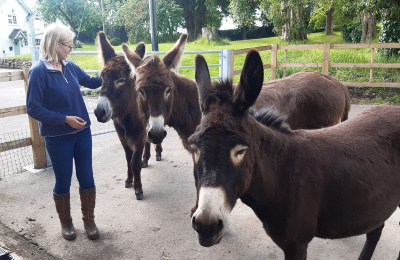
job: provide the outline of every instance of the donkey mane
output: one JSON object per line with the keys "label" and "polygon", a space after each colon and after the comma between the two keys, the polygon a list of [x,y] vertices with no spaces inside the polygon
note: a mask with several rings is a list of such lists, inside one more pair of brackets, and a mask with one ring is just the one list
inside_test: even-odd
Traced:
{"label": "donkey mane", "polygon": [[251,107],[249,110],[249,115],[250,115],[255,118],[258,122],[264,125],[275,129],[280,131],[284,133],[292,133],[292,131],[290,127],[286,122],[287,116],[282,115],[278,113],[279,112],[272,108],[259,108]]}

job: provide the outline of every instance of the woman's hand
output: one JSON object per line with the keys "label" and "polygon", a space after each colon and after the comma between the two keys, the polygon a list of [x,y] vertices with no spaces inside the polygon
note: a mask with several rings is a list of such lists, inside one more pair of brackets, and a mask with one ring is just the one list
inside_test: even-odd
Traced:
{"label": "woman's hand", "polygon": [[66,116],[66,118],[65,122],[73,128],[75,129],[79,129],[83,128],[86,124],[87,122],[82,119],[82,118],[75,116]]}

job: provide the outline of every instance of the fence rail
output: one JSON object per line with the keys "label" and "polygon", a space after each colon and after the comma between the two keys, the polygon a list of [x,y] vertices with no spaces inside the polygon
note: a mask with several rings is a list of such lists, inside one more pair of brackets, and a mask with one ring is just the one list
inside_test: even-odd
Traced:
{"label": "fence rail", "polygon": [[[373,82],[373,68],[391,68],[400,69],[400,63],[374,63],[374,57],[375,49],[388,48],[400,48],[400,43],[373,43],[351,44],[337,44],[325,43],[323,44],[314,44],[282,45],[274,44],[267,46],[259,47],[255,48],[259,51],[270,51],[271,60],[270,64],[264,64],[264,69],[270,69],[270,79],[276,79],[277,68],[284,68],[284,76],[286,76],[286,68],[322,68],[322,73],[328,75],[329,68],[370,68],[369,82],[349,82],[341,81],[345,86],[354,87],[383,87],[400,88],[400,83],[396,82]],[[330,50],[333,49],[371,49],[371,55],[370,62],[366,63],[338,63],[330,61]],[[322,62],[306,63],[286,63],[287,55],[287,50],[305,50],[307,49],[319,49],[323,50],[322,58]],[[234,60],[234,56],[247,53],[250,48],[231,51],[233,52],[231,59]],[[278,50],[285,50],[284,58],[284,62],[278,62]],[[231,69],[230,75],[234,76],[240,74],[242,70],[235,70]]]}
{"label": "fence rail", "polygon": [[[259,52],[266,51],[270,51],[271,60],[269,64],[264,64],[264,69],[270,69],[270,79],[276,79],[277,68],[284,68],[284,76],[286,76],[286,68],[321,68],[323,74],[328,74],[330,68],[370,68],[369,82],[342,82],[345,86],[385,87],[400,88],[400,82],[373,82],[373,68],[391,68],[400,69],[400,63],[374,63],[374,51],[378,48],[400,48],[400,43],[377,43],[355,44],[334,44],[327,43],[312,45],[308,44],[292,45],[283,45],[273,44],[268,46],[256,47]],[[34,119],[29,117],[30,133],[30,137],[13,140],[0,143],[0,152],[4,152],[10,150],[28,146],[32,146],[34,168],[42,168],[47,166],[44,139],[39,135],[38,122]],[[242,70],[234,70],[234,56],[247,53],[250,48],[237,50],[205,51],[198,51],[184,52],[184,54],[213,53],[219,53],[219,64],[209,64],[209,67],[219,66],[219,76],[212,79],[230,78],[241,73]],[[330,61],[330,49],[358,49],[366,48],[371,49],[371,59],[369,63],[338,63]],[[322,62],[308,63],[302,63],[286,62],[287,58],[287,50],[298,50],[302,49],[323,49]],[[28,80],[28,68],[20,71],[4,72],[0,72],[0,82],[22,80],[24,80],[25,90],[27,90]],[[0,118],[26,114],[26,106],[13,107],[0,109]],[[72,55],[97,55],[98,51],[77,51]],[[284,62],[278,62],[278,50],[285,50]],[[110,132],[115,130],[109,129],[92,134],[96,135]],[[183,66],[179,69],[191,69],[195,66]],[[94,73],[99,72],[99,70],[87,70],[86,73]],[[164,54],[167,52],[147,52],[147,54],[155,53]],[[82,89],[83,92],[90,89]]]}

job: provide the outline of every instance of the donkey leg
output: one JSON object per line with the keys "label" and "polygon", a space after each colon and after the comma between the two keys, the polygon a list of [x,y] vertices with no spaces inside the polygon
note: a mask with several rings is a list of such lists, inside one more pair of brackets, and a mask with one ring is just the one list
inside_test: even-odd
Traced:
{"label": "donkey leg", "polygon": [[382,225],[373,230],[366,234],[367,239],[365,243],[361,253],[358,259],[361,260],[367,260],[371,259],[377,244],[380,238],[382,231],[382,230],[384,226],[384,222]]}
{"label": "donkey leg", "polygon": [[137,148],[133,153],[131,163],[134,179],[134,184],[133,184],[135,192],[136,198],[138,200],[142,200],[143,198],[143,193],[141,179],[141,173],[142,163],[141,159],[144,148],[144,143],[137,144]]}
{"label": "donkey leg", "polygon": [[156,161],[161,161],[162,156],[161,155],[161,154],[163,150],[162,146],[161,144],[157,144],[155,145],[156,157]]}
{"label": "donkey leg", "polygon": [[299,244],[291,244],[293,245],[288,245],[283,249],[285,257],[285,260],[306,260],[307,256],[307,250],[308,244],[303,244],[305,245]]}
{"label": "donkey leg", "polygon": [[133,151],[129,146],[125,145],[123,145],[124,150],[125,152],[127,164],[127,169],[128,167],[127,174],[127,178],[125,181],[125,188],[131,188],[133,183],[133,172],[131,167],[131,163],[130,163],[132,159]]}
{"label": "donkey leg", "polygon": [[145,144],[142,163],[142,168],[146,168],[148,165],[148,161],[151,155],[150,154],[151,150],[150,152],[150,143],[146,141]]}
{"label": "donkey leg", "polygon": [[[400,253],[399,251],[399,255],[397,259],[398,260],[400,260]],[[400,204],[398,207],[400,208]],[[399,224],[400,226],[400,221]]]}

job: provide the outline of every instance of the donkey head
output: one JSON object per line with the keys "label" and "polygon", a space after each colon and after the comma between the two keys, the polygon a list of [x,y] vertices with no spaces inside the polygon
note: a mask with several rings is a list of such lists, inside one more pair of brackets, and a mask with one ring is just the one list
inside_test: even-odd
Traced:
{"label": "donkey head", "polygon": [[[100,74],[102,81],[102,86],[100,92],[100,97],[96,108],[94,112],[99,122],[107,122],[112,116],[114,117],[129,112],[129,104],[136,104],[136,97],[133,73],[124,56],[125,55],[117,55],[107,38],[104,32],[98,32],[99,60],[102,61],[103,68]],[[139,43],[134,52],[129,50],[127,52],[132,61],[138,64],[144,56],[145,51],[145,47],[144,43]],[[129,49],[124,43],[123,48]]]}
{"label": "donkey head", "polygon": [[256,50],[250,50],[246,58],[239,84],[233,92],[232,82],[212,83],[206,62],[201,55],[197,55],[195,66],[196,70],[195,75],[203,117],[201,123],[197,128],[195,132],[188,140],[193,152],[194,168],[194,174],[197,181],[197,188],[199,200],[198,207],[192,217],[192,226],[197,232],[200,244],[207,247],[218,243],[224,234],[228,221],[228,216],[235,204],[237,199],[247,191],[252,179],[251,173],[248,169],[254,154],[251,148],[253,142],[249,130],[248,110],[251,105],[255,102],[261,89],[263,81],[263,66],[260,56]]}
{"label": "donkey head", "polygon": [[[173,73],[171,70],[177,68],[180,62],[182,54],[186,44],[187,38],[187,34],[182,34],[182,35],[173,48],[161,59],[158,55],[154,54],[143,59],[142,63],[138,67],[132,61],[131,64],[134,67],[136,79],[136,88],[139,94],[139,108],[144,116],[149,119],[148,132],[148,139],[152,142],[157,144],[162,142],[166,135],[166,131],[164,125],[170,118],[172,109],[175,89],[176,89],[174,81],[172,77]],[[132,60],[128,57],[130,61]]]}

